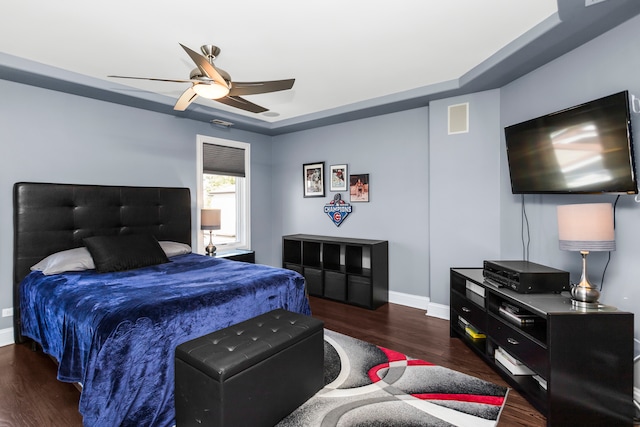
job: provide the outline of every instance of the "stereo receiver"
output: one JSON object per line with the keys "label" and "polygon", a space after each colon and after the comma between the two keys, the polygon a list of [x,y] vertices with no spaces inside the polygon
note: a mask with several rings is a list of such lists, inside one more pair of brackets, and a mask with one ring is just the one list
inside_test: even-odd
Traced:
{"label": "stereo receiver", "polygon": [[491,285],[501,287],[505,287],[520,293],[542,293],[553,292],[558,293],[570,289],[569,273],[564,271],[545,266],[527,261],[521,261],[517,260],[509,261],[490,261],[484,260],[483,276],[486,282]]}

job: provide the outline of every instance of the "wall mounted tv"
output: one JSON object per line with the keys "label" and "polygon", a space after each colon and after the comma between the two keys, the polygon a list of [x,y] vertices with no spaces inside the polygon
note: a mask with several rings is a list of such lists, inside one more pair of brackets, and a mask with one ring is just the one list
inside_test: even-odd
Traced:
{"label": "wall mounted tv", "polygon": [[513,194],[566,194],[617,193],[638,194],[633,151],[628,92],[624,91],[570,108],[507,127],[505,133],[508,161]]}

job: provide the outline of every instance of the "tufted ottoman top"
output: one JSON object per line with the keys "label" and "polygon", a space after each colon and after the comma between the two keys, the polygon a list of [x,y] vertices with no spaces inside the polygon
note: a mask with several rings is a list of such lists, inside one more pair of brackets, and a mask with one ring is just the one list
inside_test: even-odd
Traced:
{"label": "tufted ottoman top", "polygon": [[278,309],[181,344],[177,347],[175,356],[216,380],[223,382],[237,373],[264,360],[295,343],[300,341],[323,329],[323,322],[310,316],[306,316],[282,309]]}

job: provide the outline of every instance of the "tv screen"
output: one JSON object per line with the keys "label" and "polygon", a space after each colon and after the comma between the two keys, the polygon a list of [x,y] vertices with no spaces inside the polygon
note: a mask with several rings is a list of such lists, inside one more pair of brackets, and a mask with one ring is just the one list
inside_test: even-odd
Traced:
{"label": "tv screen", "polygon": [[521,123],[506,127],[505,134],[508,161],[513,194],[568,193],[638,193],[633,154],[628,92],[625,91]]}

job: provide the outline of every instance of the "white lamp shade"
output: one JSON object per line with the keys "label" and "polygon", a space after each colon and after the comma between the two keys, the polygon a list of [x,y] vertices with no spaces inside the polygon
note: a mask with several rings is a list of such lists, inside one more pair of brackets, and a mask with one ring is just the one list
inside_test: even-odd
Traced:
{"label": "white lamp shade", "polygon": [[219,230],[221,227],[221,209],[201,209],[201,230]]}
{"label": "white lamp shade", "polygon": [[613,215],[613,209],[611,203],[595,203],[591,204],[575,204],[558,206],[557,208],[559,239],[560,250],[579,251],[610,251],[615,250],[615,237]]}

